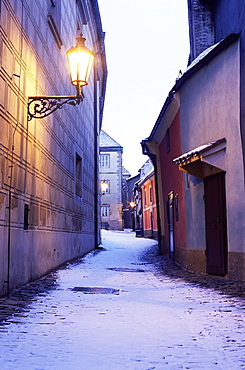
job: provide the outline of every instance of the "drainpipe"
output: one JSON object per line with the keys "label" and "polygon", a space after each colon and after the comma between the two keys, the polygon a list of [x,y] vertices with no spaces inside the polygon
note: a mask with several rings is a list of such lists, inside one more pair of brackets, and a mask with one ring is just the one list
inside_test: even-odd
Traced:
{"label": "drainpipe", "polygon": [[94,234],[95,240],[94,249],[98,248],[99,243],[98,216],[98,110],[97,103],[98,105],[97,90],[97,74],[96,65],[96,61],[95,59],[94,68]]}
{"label": "drainpipe", "polygon": [[8,246],[7,251],[8,249],[8,253],[7,262],[8,260],[7,267],[7,278],[6,282],[7,286],[7,297],[11,296],[10,295],[10,267],[11,249],[11,187],[10,185],[8,200],[8,238]]}
{"label": "drainpipe", "polygon": [[158,173],[156,159],[156,155],[152,154],[151,153],[150,157],[153,163],[154,168],[155,180],[156,199],[157,217],[158,236],[158,253],[161,254],[162,254],[162,246],[161,231],[160,212],[159,196],[158,179]]}

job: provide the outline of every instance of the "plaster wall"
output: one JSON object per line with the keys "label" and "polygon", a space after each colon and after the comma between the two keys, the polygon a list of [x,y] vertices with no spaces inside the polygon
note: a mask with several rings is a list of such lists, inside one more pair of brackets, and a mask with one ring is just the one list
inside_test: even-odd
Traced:
{"label": "plaster wall", "polygon": [[140,184],[142,189],[142,199],[143,221],[143,226],[144,236],[147,237],[152,237],[156,238],[157,236],[157,211],[156,206],[155,183],[155,178],[153,174],[150,178]]}
{"label": "plaster wall", "polygon": [[[245,252],[245,214],[244,179],[240,125],[240,53],[239,42],[236,42],[219,54],[186,82],[180,91],[182,151],[184,153],[209,142],[223,138],[227,139],[225,156],[226,166],[226,190],[227,212],[228,246],[229,252]],[[187,174],[185,184],[187,233],[187,244],[189,248],[205,249],[205,230],[204,207],[202,197],[204,193],[203,182]]]}
{"label": "plaster wall", "polygon": [[[78,36],[77,24],[80,22],[84,34],[87,39],[86,45],[95,51],[100,45],[96,32],[94,15],[91,7],[88,8],[89,21],[82,25],[77,10],[75,1],[61,1],[60,25],[61,44],[57,43],[49,25],[49,7],[52,1],[40,0],[27,1],[2,0],[0,15],[0,144],[0,268],[0,295],[6,293],[7,267],[10,263],[10,289],[42,275],[49,270],[71,259],[84,255],[95,247],[94,204],[95,187],[94,178],[95,169],[94,144],[95,107],[94,96],[94,71],[92,70],[89,84],[83,91],[84,99],[79,106],[73,107],[68,105],[44,119],[27,121],[27,108],[28,96],[44,96],[75,95],[76,91],[70,82],[67,64],[66,51],[77,42],[74,37]],[[76,185],[78,174],[76,168],[76,153],[81,157],[80,195],[76,195]],[[24,204],[28,205],[28,230],[24,230]],[[98,53],[97,67],[103,81],[103,72]],[[9,226],[8,220],[9,212],[9,189],[11,193],[10,209],[11,221]],[[98,89],[98,95],[101,99],[101,82],[96,82]],[[97,103],[97,111],[99,111],[99,99]]]}
{"label": "plaster wall", "polygon": [[[178,110],[176,114],[172,116],[172,120],[169,124],[169,145],[167,145],[166,137],[165,135],[159,146],[159,152],[161,167],[162,190],[163,198],[161,201],[165,214],[164,218],[166,234],[163,240],[164,253],[168,253],[169,243],[168,209],[167,208],[168,194],[172,191],[174,192],[174,196],[178,195],[178,217],[176,217],[176,208],[174,205],[174,242],[176,248],[185,249],[186,247],[186,231],[185,208],[184,186],[183,181],[183,173],[180,172],[177,166],[173,163],[173,159],[178,156],[181,152],[180,122],[180,110]],[[175,199],[174,204],[176,204],[176,197]],[[167,150],[167,146],[169,146],[169,150]]]}

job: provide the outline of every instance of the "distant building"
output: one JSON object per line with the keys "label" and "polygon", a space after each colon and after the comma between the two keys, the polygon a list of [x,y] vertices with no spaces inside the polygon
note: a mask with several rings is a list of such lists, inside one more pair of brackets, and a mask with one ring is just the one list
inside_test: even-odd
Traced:
{"label": "distant building", "polygon": [[[153,184],[154,178],[154,170],[153,165],[150,159],[148,159],[139,170],[138,176],[131,179],[135,179],[133,190],[134,200],[135,204],[133,212],[133,216],[135,227],[136,237],[142,237],[144,236],[149,237],[153,237],[153,218],[151,219],[153,216],[153,191],[155,195],[155,182]],[[154,197],[154,209],[155,207],[155,196]],[[147,208],[147,203],[148,205],[151,208]],[[151,209],[150,213],[148,211]]]}
{"label": "distant building", "polygon": [[128,183],[127,181],[130,177],[130,173],[126,170],[124,166],[123,165],[122,174],[122,213],[123,225],[123,229],[126,228],[130,228],[132,223],[131,222],[131,215],[129,203],[130,201],[128,195]]}
{"label": "distant building", "polygon": [[145,175],[146,176],[137,182],[137,187],[141,189],[142,205],[143,229],[143,236],[145,237],[157,239],[158,235],[157,218],[157,209],[156,200],[155,187],[155,183],[154,168],[149,173]]}
{"label": "distant building", "polygon": [[127,200],[128,198],[127,206],[124,213],[125,215],[125,221],[126,219],[127,220],[127,224],[126,225],[126,221],[125,222],[126,226],[124,227],[131,228],[134,232],[135,230],[135,193],[134,195],[135,186],[136,182],[140,179],[140,174],[135,175],[137,176],[129,177],[127,180]]}
{"label": "distant building", "polygon": [[106,181],[107,185],[107,189],[104,194],[101,194],[101,222],[102,228],[113,230],[123,230],[122,209],[123,205],[122,201],[123,197],[123,171],[125,176],[129,176],[129,173],[123,170],[122,161],[123,147],[113,139],[105,132],[101,129],[100,138],[100,182]]}

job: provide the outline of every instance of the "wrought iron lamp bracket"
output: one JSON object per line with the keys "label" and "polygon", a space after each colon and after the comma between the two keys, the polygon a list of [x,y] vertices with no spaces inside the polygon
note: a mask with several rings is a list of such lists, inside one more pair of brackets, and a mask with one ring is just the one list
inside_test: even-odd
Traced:
{"label": "wrought iron lamp bracket", "polygon": [[41,96],[29,97],[28,100],[28,120],[29,122],[32,118],[36,118],[39,119],[44,118],[48,116],[57,110],[60,109],[66,104],[73,105],[71,106],[79,105],[83,98],[82,93],[81,95],[73,96],[44,96],[46,97]]}

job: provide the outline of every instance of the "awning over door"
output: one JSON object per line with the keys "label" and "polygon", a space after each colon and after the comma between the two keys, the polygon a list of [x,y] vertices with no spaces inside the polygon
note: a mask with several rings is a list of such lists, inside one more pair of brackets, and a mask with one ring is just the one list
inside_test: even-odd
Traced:
{"label": "awning over door", "polygon": [[227,139],[223,138],[218,140],[202,145],[188,152],[183,154],[177,158],[172,161],[179,166],[179,169],[201,179],[207,176],[226,171],[225,155],[226,151],[226,140]]}

